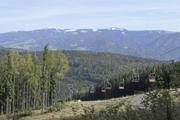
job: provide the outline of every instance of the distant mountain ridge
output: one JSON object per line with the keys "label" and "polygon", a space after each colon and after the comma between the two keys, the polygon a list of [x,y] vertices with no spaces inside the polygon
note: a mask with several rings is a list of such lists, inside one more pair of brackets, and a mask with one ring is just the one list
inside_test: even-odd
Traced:
{"label": "distant mountain ridge", "polygon": [[[168,51],[177,47],[180,46],[180,32],[172,32],[159,30],[131,31],[125,29],[115,28],[111,28],[107,29],[45,29],[29,31],[23,31],[3,33],[0,34],[0,46],[7,48],[15,48],[31,50],[42,50],[45,44],[49,43],[50,49],[54,49],[75,50],[79,50],[105,52],[119,53],[141,57],[167,60],[174,59],[180,59],[180,49],[175,50],[169,54],[164,54]],[[163,54],[165,55],[159,56]]]}

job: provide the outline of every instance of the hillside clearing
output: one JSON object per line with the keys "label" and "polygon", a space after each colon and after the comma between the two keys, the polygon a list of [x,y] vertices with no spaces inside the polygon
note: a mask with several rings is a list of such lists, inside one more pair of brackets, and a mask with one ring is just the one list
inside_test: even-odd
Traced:
{"label": "hillside clearing", "polygon": [[[30,116],[22,118],[22,120],[42,120],[59,119],[66,118],[80,115],[83,111],[83,110],[82,106],[87,107],[91,107],[92,105],[95,109],[95,112],[97,112],[104,109],[108,106],[117,104],[122,101],[125,101],[125,104],[129,104],[135,106],[139,106],[140,104],[141,99],[143,95],[144,94],[140,94],[138,95],[130,96],[118,98],[115,98],[107,100],[88,101],[74,102],[76,101],[67,102],[62,110],[63,111],[58,112],[54,112],[43,114],[37,114],[37,111],[33,113],[33,116]],[[73,108],[77,109],[76,110],[75,114],[72,109]]]}

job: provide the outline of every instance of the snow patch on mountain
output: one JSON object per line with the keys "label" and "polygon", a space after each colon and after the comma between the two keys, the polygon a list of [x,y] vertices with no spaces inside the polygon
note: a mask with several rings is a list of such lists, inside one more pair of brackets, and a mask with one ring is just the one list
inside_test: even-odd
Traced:
{"label": "snow patch on mountain", "polygon": [[92,31],[94,32],[96,32],[100,29],[97,29],[93,28]]}
{"label": "snow patch on mountain", "polygon": [[64,32],[75,32],[77,30],[75,29],[64,29]]}
{"label": "snow patch on mountain", "polygon": [[116,30],[121,31],[125,31],[127,29],[115,27],[111,27],[110,30]]}

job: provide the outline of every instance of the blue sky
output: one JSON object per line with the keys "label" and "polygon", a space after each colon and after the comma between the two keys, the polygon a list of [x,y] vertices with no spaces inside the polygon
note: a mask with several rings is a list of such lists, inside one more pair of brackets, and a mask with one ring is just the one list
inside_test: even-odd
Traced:
{"label": "blue sky", "polygon": [[116,27],[125,28],[131,30],[148,30],[157,29],[173,31],[180,31],[180,0],[0,0],[0,32],[16,31],[21,30],[29,30],[47,28],[71,28],[75,29],[78,28],[105,28]]}

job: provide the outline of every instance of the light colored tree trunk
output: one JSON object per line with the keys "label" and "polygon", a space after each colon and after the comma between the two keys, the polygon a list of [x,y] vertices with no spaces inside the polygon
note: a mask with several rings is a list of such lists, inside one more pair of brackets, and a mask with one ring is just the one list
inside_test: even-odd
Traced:
{"label": "light colored tree trunk", "polygon": [[6,102],[6,113],[8,116],[9,112],[9,97],[7,97]]}
{"label": "light colored tree trunk", "polygon": [[45,92],[43,92],[43,96],[42,105],[42,113],[44,111],[45,101]]}

